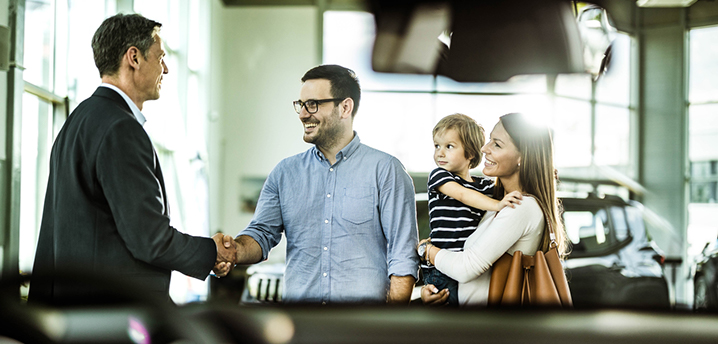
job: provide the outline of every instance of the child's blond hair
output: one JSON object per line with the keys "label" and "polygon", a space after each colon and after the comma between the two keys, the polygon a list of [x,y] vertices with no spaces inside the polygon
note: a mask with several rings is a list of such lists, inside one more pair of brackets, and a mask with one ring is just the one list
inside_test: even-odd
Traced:
{"label": "child's blond hair", "polygon": [[484,131],[483,127],[477,123],[474,119],[464,114],[456,113],[442,118],[436,125],[433,130],[433,137],[444,132],[449,129],[453,129],[457,131],[459,138],[464,149],[465,156],[469,161],[469,170],[478,166],[482,159],[482,154],[481,149],[485,142]]}

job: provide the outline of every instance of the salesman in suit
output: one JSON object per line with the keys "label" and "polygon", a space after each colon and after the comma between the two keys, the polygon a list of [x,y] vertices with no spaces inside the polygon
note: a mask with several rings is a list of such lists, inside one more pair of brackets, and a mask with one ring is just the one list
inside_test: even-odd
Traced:
{"label": "salesman in suit", "polygon": [[145,118],[141,112],[144,101],[159,99],[162,77],[169,72],[163,58],[165,54],[159,32],[161,24],[138,15],[119,14],[105,20],[95,33],[92,42],[94,57],[102,82],[93,95],[81,103],[68,118],[53,145],[50,163],[50,173],[28,300],[59,304],[96,299],[100,301],[108,294],[93,285],[82,286],[66,284],[61,277],[79,272],[98,278],[132,282],[143,295],[152,295],[168,301],[171,270],[199,279],[205,279],[213,268],[220,275],[227,272],[226,266],[235,262],[234,246],[222,244],[222,234],[210,238],[196,237],[184,234],[171,227],[165,186],[157,155],[143,126]]}

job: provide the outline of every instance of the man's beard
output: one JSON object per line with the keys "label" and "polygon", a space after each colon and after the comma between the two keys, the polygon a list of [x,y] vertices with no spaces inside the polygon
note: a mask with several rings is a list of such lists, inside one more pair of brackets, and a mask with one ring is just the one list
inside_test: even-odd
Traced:
{"label": "man's beard", "polygon": [[331,115],[330,120],[324,122],[320,131],[318,131],[314,137],[304,135],[304,141],[316,145],[317,147],[329,149],[338,143],[342,129],[340,122],[339,108],[335,107]]}

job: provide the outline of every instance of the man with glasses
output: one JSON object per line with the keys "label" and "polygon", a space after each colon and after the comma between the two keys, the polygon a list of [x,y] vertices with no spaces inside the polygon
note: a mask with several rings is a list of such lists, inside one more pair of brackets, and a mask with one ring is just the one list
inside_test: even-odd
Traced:
{"label": "man with glasses", "polygon": [[353,71],[337,65],[322,65],[309,70],[303,77],[299,100],[293,102],[303,126],[303,140],[315,146],[303,153],[284,159],[270,173],[260,195],[253,220],[235,239],[238,263],[254,263],[267,259],[269,251],[278,244],[283,232],[287,239],[287,251],[283,301],[313,303],[408,303],[418,272],[418,257],[415,251],[418,239],[413,183],[401,163],[392,156],[362,144],[353,128],[353,120],[359,106],[360,86]]}

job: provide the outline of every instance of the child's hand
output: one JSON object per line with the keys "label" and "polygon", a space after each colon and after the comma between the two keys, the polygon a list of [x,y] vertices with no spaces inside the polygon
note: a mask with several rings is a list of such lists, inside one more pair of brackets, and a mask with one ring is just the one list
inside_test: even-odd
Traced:
{"label": "child's hand", "polygon": [[434,306],[446,305],[448,301],[449,293],[448,289],[439,290],[433,284],[428,284],[421,288],[421,297],[423,304],[427,305]]}
{"label": "child's hand", "polygon": [[502,209],[507,206],[508,206],[514,209],[516,204],[521,204],[520,200],[522,199],[522,195],[519,191],[514,191],[510,193],[504,196],[504,197],[499,203],[499,209]]}

